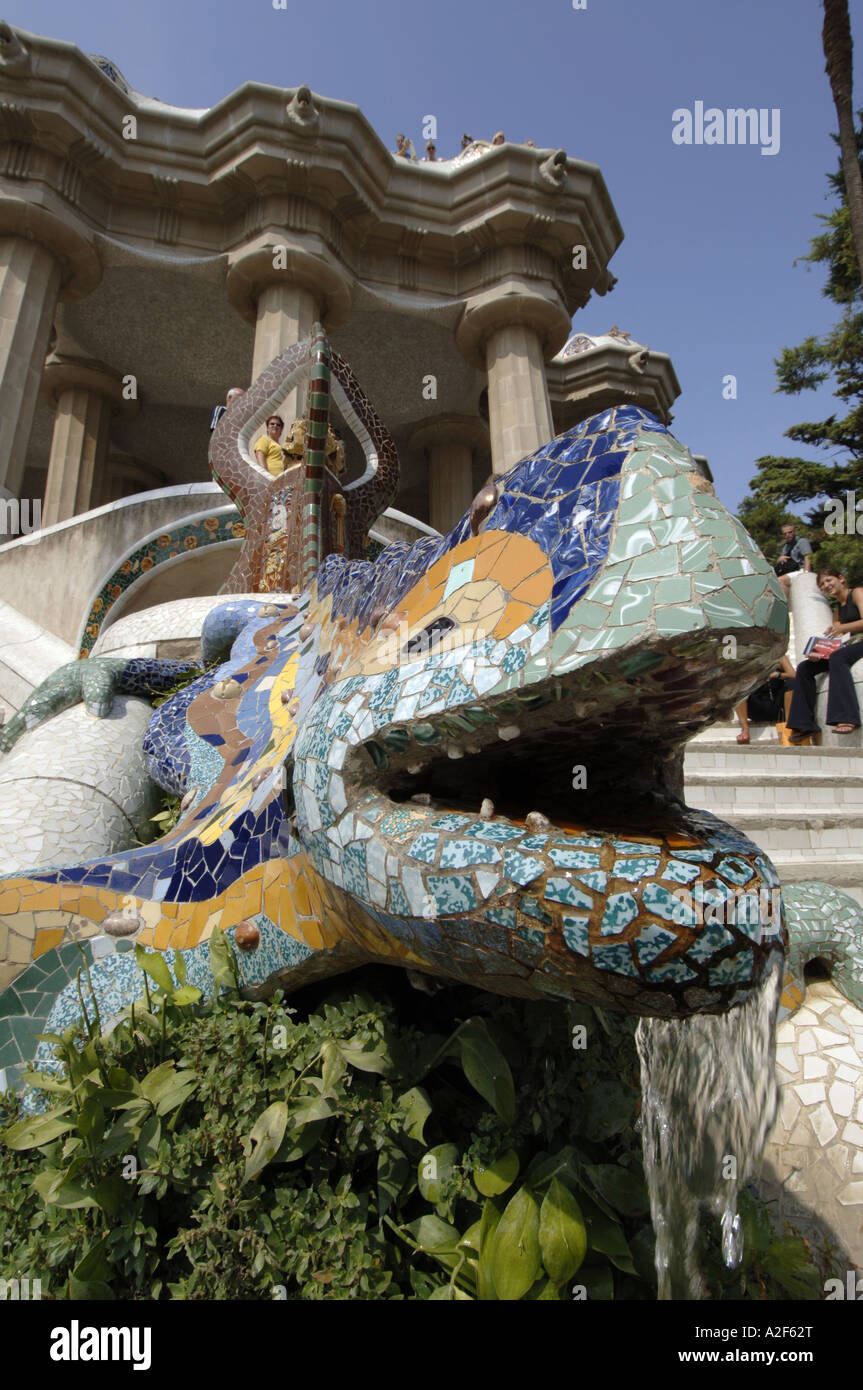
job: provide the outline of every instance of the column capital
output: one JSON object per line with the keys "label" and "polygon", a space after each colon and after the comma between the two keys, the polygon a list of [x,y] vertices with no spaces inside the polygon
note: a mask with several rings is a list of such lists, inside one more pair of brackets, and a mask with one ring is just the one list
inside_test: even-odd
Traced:
{"label": "column capital", "polygon": [[457,414],[444,414],[420,423],[412,432],[409,439],[409,450],[424,450],[439,445],[458,444],[473,450],[489,446],[489,428],[480,417]]}
{"label": "column capital", "polygon": [[[282,284],[298,286],[311,292],[319,303],[321,320],[329,328],[339,326],[347,316],[351,301],[351,280],[322,241],[315,237],[315,247],[305,246],[277,229],[270,229],[246,246],[229,253],[226,287],[229,302],[249,322],[256,322],[256,304],[261,291],[268,286]],[[277,263],[277,248],[285,248],[282,258],[284,264]]]}
{"label": "column capital", "polygon": [[75,300],[87,296],[99,285],[103,272],[100,258],[90,239],[72,221],[59,217],[43,206],[17,198],[0,197],[0,238],[13,237],[42,246],[56,259],[60,269],[60,300]]}
{"label": "column capital", "polygon": [[[71,388],[83,389],[100,395],[115,403],[122,402],[122,376],[99,361],[71,357],[53,352],[46,360],[42,377],[40,395],[47,404],[55,406],[62,392]],[[131,400],[123,403],[134,407],[139,402]]]}
{"label": "column capital", "polygon": [[485,348],[490,336],[498,329],[515,325],[531,327],[538,336],[544,357],[548,360],[562,348],[571,331],[570,317],[557,293],[550,286],[542,287],[511,278],[470,298],[466,304],[455,334],[457,345],[467,360],[481,371],[487,371]]}

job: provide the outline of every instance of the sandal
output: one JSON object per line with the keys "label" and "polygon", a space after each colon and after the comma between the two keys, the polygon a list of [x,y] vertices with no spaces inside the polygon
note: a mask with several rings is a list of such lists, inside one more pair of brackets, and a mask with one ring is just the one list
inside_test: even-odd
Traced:
{"label": "sandal", "polygon": [[859,725],[852,725],[847,723],[843,723],[833,726],[832,725],[834,733],[846,735],[853,733],[859,728]]}
{"label": "sandal", "polygon": [[789,743],[792,745],[800,745],[810,738],[814,737],[819,731],[817,730],[808,731],[802,730],[797,730],[789,732]]}
{"label": "sandal", "polygon": [[741,745],[750,743],[750,735],[741,731],[736,738],[736,742]]}

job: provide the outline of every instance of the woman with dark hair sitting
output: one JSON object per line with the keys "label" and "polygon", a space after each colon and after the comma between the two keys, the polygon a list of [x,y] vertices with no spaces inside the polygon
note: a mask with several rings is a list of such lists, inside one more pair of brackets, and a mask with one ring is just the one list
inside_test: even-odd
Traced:
{"label": "woman with dark hair sitting", "polygon": [[826,670],[829,674],[826,723],[840,734],[852,734],[860,725],[860,714],[851,667],[863,658],[863,587],[850,588],[843,573],[834,568],[825,568],[818,573],[818,585],[824,595],[838,604],[837,616],[825,634],[834,637],[848,635],[848,642],[839,647],[828,659],[805,660],[798,664],[794,694],[788,717],[788,726],[793,731],[790,741],[797,744],[819,730],[815,720],[816,676]]}

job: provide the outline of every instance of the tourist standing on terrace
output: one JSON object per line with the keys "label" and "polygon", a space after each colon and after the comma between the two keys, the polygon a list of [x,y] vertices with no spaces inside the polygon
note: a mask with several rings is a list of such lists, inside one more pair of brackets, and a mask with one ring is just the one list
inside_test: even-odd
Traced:
{"label": "tourist standing on terrace", "polygon": [[286,464],[284,450],[279,442],[284,428],[283,418],[274,415],[267,420],[266,433],[257,439],[254,446],[255,457],[260,466],[265,468],[272,476],[277,476],[285,471]]}
{"label": "tourist standing on terrace", "polygon": [[819,730],[815,720],[816,676],[827,671],[829,675],[826,723],[840,734],[853,733],[860,725],[860,714],[851,667],[863,658],[863,587],[850,588],[843,573],[834,568],[826,568],[819,573],[818,584],[827,598],[838,604],[837,616],[825,633],[830,636],[849,638],[826,660],[805,660],[798,665],[795,688],[787,723],[792,732],[791,743],[798,743]]}
{"label": "tourist standing on terrace", "polygon": [[230,389],[227,393],[226,398],[225,405],[219,405],[215,407],[211,416],[210,429],[211,433],[215,429],[223,415],[237,397],[244,394],[244,388],[235,388]]}

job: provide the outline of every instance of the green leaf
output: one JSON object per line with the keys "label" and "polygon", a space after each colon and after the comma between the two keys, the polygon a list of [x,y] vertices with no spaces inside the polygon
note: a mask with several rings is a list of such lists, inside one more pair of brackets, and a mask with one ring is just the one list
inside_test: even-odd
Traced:
{"label": "green leaf", "polygon": [[3,1134],[3,1141],[7,1147],[16,1150],[24,1150],[45,1145],[70,1130],[76,1128],[76,1121],[66,1118],[68,1107],[59,1111],[55,1110],[43,1115],[29,1116],[11,1125]]}
{"label": "green leaf", "polygon": [[479,1244],[479,1257],[477,1273],[477,1296],[480,1301],[491,1301],[497,1299],[491,1269],[491,1259],[494,1242],[493,1238],[502,1215],[490,1200],[486,1200],[483,1206],[480,1223]]}
{"label": "green leaf", "polygon": [[433,1214],[427,1214],[415,1221],[407,1224],[405,1228],[411,1235],[421,1250],[433,1254],[456,1254],[461,1236],[456,1229]]}
{"label": "green leaf", "polygon": [[491,1252],[491,1274],[497,1298],[504,1301],[520,1300],[531,1287],[541,1272],[541,1254],[539,1240],[539,1207],[533,1195],[525,1188],[521,1188],[509,1202],[502,1215],[493,1237]]}
{"label": "green leaf", "polygon": [[401,1149],[391,1144],[387,1144],[379,1152],[377,1166],[378,1214],[382,1216],[398,1203],[398,1199],[410,1172],[410,1161]]}
{"label": "green leaf", "polygon": [[795,1236],[773,1241],[762,1260],[762,1268],[779,1283],[783,1289],[792,1299],[807,1300],[817,1299],[822,1292],[820,1272],[813,1266],[803,1240]]}
{"label": "green leaf", "polygon": [[325,1121],[311,1121],[303,1125],[298,1131],[288,1130],[282,1143],[273,1161],[280,1163],[289,1163],[294,1162],[304,1157],[310,1152],[321,1136],[325,1128]]}
{"label": "green leaf", "polygon": [[347,1064],[337,1044],[331,1040],[327,1040],[321,1045],[320,1056],[322,1060],[322,1072],[323,1094],[334,1095],[334,1087],[345,1073]]}
{"label": "green leaf", "polygon": [[278,1101],[267,1108],[259,1118],[248,1137],[256,1147],[246,1161],[243,1184],[257,1177],[275,1156],[282,1142],[288,1122],[288,1107],[284,1101]]}
{"label": "green leaf", "polygon": [[464,1247],[473,1251],[474,1253],[479,1254],[481,1250],[482,1234],[482,1220],[480,1219],[471,1225],[461,1238],[460,1247]]}
{"label": "green leaf", "polygon": [[543,1265],[553,1283],[560,1285],[572,1279],[584,1259],[588,1244],[585,1222],[577,1202],[570,1192],[558,1179],[553,1178],[540,1208],[539,1237]]}
{"label": "green leaf", "polygon": [[117,1216],[123,1208],[129,1197],[128,1183],[117,1173],[104,1177],[93,1190],[96,1203],[109,1217],[113,1218]]}
{"label": "green leaf", "polygon": [[388,1074],[392,1069],[392,1061],[388,1054],[381,1050],[376,1051],[352,1047],[348,1045],[339,1045],[339,1051],[343,1059],[348,1065],[364,1072],[378,1074]]}
{"label": "green leaf", "polygon": [[446,1284],[436,1288],[429,1297],[428,1301],[473,1301],[468,1293],[453,1284]]}
{"label": "green leaf", "polygon": [[167,994],[172,994],[174,985],[165,957],[159,952],[148,952],[137,942],[135,948],[136,961],[143,971],[153,979],[157,986]]}
{"label": "green leaf", "polygon": [[474,1020],[458,1034],[457,1042],[465,1075],[472,1086],[493,1108],[510,1128],[515,1122],[515,1091],[511,1073],[508,1063],[481,1020]]}
{"label": "green leaf", "polygon": [[459,1158],[459,1150],[454,1144],[442,1144],[428,1151],[419,1161],[417,1168],[419,1189],[423,1197],[434,1205],[441,1200],[441,1185],[450,1179],[455,1165]]}
{"label": "green leaf", "polygon": [[414,1087],[398,1096],[398,1105],[406,1116],[405,1133],[411,1138],[423,1143],[423,1134],[424,1126],[432,1109],[427,1093],[421,1087]]}
{"label": "green leaf", "polygon": [[585,1194],[580,1198],[580,1205],[587,1223],[589,1248],[608,1256],[616,1267],[624,1272],[632,1274],[636,1273],[629,1248],[621,1227],[615,1220],[610,1218]]}
{"label": "green leaf", "polygon": [[66,1209],[79,1209],[92,1208],[98,1205],[93,1194],[94,1190],[90,1185],[78,1178],[67,1177],[63,1174],[63,1180],[59,1183],[54,1182],[43,1188],[39,1181],[45,1174],[39,1174],[32,1185],[43,1197],[47,1205],[55,1206]]}
{"label": "green leaf", "polygon": [[23,1073],[21,1080],[25,1084],[39,1090],[64,1094],[68,1094],[72,1088],[67,1080],[32,1070],[28,1070]]}
{"label": "green leaf", "polygon": [[196,987],[187,985],[182,985],[172,992],[171,1001],[176,1007],[186,1007],[199,1001],[202,996],[201,990]]}
{"label": "green leaf", "polygon": [[473,1172],[473,1180],[478,1190],[483,1196],[490,1197],[501,1195],[511,1186],[518,1174],[519,1168],[519,1160],[516,1151],[510,1148],[491,1165],[485,1168],[476,1168]]}
{"label": "green leaf", "polygon": [[209,938],[208,951],[209,963],[217,994],[222,989],[230,990],[238,987],[239,975],[236,959],[229,940],[220,927],[214,927]]}
{"label": "green leaf", "polygon": [[616,1164],[605,1164],[601,1165],[585,1165],[583,1171],[601,1195],[617,1210],[627,1216],[641,1215],[649,1210],[649,1202],[646,1188],[642,1178]]}
{"label": "green leaf", "polygon": [[69,1295],[71,1300],[113,1300],[115,1295],[108,1281],[110,1267],[104,1245],[100,1243],[88,1251],[69,1276]]}
{"label": "green leaf", "polygon": [[175,951],[173,963],[174,974],[180,987],[186,986],[187,978],[187,968],[185,959],[180,951]]}

